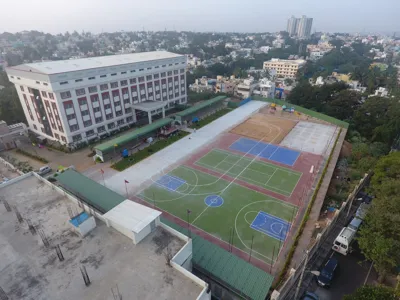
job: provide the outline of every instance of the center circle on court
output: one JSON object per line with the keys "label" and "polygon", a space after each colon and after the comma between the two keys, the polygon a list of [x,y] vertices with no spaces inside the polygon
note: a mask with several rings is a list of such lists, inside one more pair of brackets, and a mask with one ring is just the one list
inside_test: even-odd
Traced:
{"label": "center circle on court", "polygon": [[[272,231],[276,234],[281,234],[281,233],[283,229],[283,225],[279,223],[272,223],[270,227],[271,231]],[[276,230],[278,226],[278,228],[280,229]]]}
{"label": "center circle on court", "polygon": [[217,207],[221,206],[224,202],[223,198],[221,196],[215,195],[208,195],[204,200],[205,204],[210,207]]}

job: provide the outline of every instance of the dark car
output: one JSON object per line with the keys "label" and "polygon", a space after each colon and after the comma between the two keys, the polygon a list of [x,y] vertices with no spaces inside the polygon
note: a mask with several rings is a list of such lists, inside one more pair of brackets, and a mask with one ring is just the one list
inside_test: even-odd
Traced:
{"label": "dark car", "polygon": [[317,278],[317,283],[321,286],[325,287],[329,287],[331,284],[337,271],[338,267],[338,261],[335,257],[331,257],[327,262],[321,271],[319,276]]}
{"label": "dark car", "polygon": [[319,300],[318,294],[317,296],[315,293],[309,292],[307,291],[303,296],[301,299],[304,300]]}

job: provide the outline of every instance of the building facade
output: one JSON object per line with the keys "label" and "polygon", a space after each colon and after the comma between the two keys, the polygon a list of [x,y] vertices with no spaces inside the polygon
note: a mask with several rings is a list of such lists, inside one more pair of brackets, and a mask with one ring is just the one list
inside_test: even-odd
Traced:
{"label": "building facade", "polygon": [[151,123],[153,117],[165,117],[165,111],[187,101],[186,82],[186,70],[187,61],[186,56],[163,51],[139,53],[59,61],[46,62],[27,64],[6,68],[10,81],[15,84],[30,130],[41,136],[58,141],[63,144],[73,145],[83,141],[89,141],[117,131],[121,128],[135,123],[140,120]]}
{"label": "building facade", "polygon": [[264,70],[268,70],[269,72],[273,71],[277,76],[287,78],[295,78],[296,75],[299,68],[303,66],[307,62],[304,60],[294,60],[274,59],[274,58],[269,61],[264,62],[263,66]]}
{"label": "building facade", "polygon": [[308,38],[311,34],[312,25],[313,19],[311,18],[307,18],[304,14],[301,18],[297,18],[294,16],[288,19],[287,28],[287,32],[288,32],[290,36],[296,36],[299,38]]}
{"label": "building facade", "polygon": [[297,34],[297,30],[298,24],[299,19],[294,16],[292,16],[292,17],[288,19],[287,28],[287,32],[288,32],[290,36],[295,36]]}
{"label": "building facade", "polygon": [[307,18],[304,14],[298,21],[297,33],[297,37],[300,38],[306,38],[310,37],[311,33],[313,19],[311,18]]}

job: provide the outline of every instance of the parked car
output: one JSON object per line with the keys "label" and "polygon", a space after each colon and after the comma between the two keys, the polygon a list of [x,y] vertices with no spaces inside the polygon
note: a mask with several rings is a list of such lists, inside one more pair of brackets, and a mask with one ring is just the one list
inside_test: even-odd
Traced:
{"label": "parked car", "polygon": [[303,296],[301,299],[304,300],[319,300],[319,296],[312,292],[308,292],[308,290]]}
{"label": "parked car", "polygon": [[46,174],[51,172],[53,170],[48,166],[44,166],[40,168],[37,172],[40,176],[42,176]]}
{"label": "parked car", "polygon": [[329,287],[331,284],[333,280],[338,269],[338,261],[335,257],[331,257],[327,262],[321,271],[319,276],[317,278],[317,282],[320,286],[325,287]]}

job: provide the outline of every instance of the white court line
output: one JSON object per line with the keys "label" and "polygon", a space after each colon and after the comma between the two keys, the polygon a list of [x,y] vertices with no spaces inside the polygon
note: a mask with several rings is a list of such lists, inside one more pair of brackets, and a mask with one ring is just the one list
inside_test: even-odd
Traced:
{"label": "white court line", "polygon": [[275,170],[268,180],[265,184],[267,187],[269,182],[275,174],[278,169],[275,169]]}

